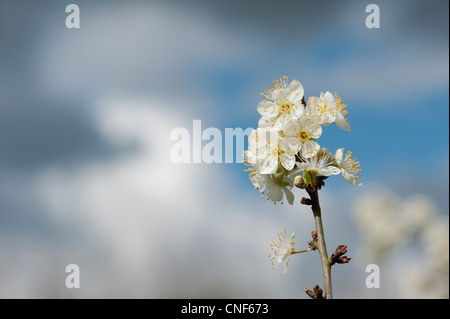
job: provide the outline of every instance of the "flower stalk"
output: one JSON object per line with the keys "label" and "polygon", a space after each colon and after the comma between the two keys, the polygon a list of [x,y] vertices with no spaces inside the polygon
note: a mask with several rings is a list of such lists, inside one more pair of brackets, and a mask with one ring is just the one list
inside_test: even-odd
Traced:
{"label": "flower stalk", "polygon": [[325,296],[326,299],[332,299],[333,297],[332,291],[331,272],[331,264],[328,255],[326,247],[322,218],[321,214],[321,210],[317,188],[310,188],[306,190],[310,196],[311,204],[311,208],[313,212],[317,235],[317,249],[318,249],[321,261],[324,282]]}
{"label": "flower stalk", "polygon": [[291,251],[290,255],[291,254],[292,255],[302,253],[308,252],[313,250],[313,248],[308,248],[308,249],[300,251]]}

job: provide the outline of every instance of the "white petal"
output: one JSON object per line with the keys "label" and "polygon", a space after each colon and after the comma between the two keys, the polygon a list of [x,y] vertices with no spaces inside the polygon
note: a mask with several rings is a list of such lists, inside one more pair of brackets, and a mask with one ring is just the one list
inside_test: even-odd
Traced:
{"label": "white petal", "polygon": [[272,101],[269,101],[265,100],[260,102],[259,103],[257,106],[257,111],[264,117],[273,117],[277,115],[278,113],[279,106],[277,105]]}
{"label": "white petal", "polygon": [[341,164],[343,157],[343,148],[341,148],[337,150],[334,156],[334,157],[336,161],[337,165],[341,165]]}
{"label": "white petal", "polygon": [[297,135],[298,135],[299,129],[300,126],[298,125],[297,121],[294,121],[290,122],[290,121],[286,123],[282,129],[286,137],[286,141],[290,149],[296,154],[299,150],[301,145],[300,144],[301,142]]}
{"label": "white petal", "polygon": [[320,137],[322,133],[322,127],[319,125],[315,124],[311,126],[310,135],[312,138],[316,139]]}
{"label": "white petal", "polygon": [[289,153],[285,153],[282,155],[281,156],[281,163],[284,168],[289,171],[293,169],[295,165],[295,156],[292,154],[294,154],[292,151],[291,156]]}
{"label": "white petal", "polygon": [[289,116],[285,113],[282,113],[281,116],[274,118],[273,127],[275,129],[280,130],[286,125],[284,124],[291,122],[289,121],[288,120]]}
{"label": "white petal", "polygon": [[298,125],[303,128],[306,128],[310,126],[312,122],[310,121],[312,120],[311,116],[307,113],[305,113],[303,117],[302,115],[298,120]]}
{"label": "white petal", "polygon": [[316,112],[316,108],[315,108],[318,102],[319,98],[315,97],[310,97],[308,100],[305,110],[309,113],[309,112],[314,113]]}
{"label": "white petal", "polygon": [[290,244],[293,245],[295,244],[296,240],[296,232],[294,231],[291,236],[290,240]]}
{"label": "white petal", "polygon": [[326,103],[326,106],[329,107],[333,107],[335,102],[333,94],[331,92],[327,91],[324,95],[321,94],[321,98],[324,103]]}
{"label": "white petal", "polygon": [[274,183],[271,183],[268,188],[267,193],[268,196],[270,200],[275,201],[281,201],[283,197],[283,193],[281,187]]}
{"label": "white petal", "polygon": [[290,84],[288,90],[289,96],[289,100],[293,103],[299,103],[302,99],[304,95],[304,89],[299,80],[293,80]]}
{"label": "white petal", "polygon": [[327,166],[320,169],[318,169],[318,175],[323,176],[337,175],[341,173],[341,169],[338,168],[333,166]]}
{"label": "white petal", "polygon": [[313,141],[307,141],[306,143],[305,141],[301,147],[302,155],[305,159],[308,158],[315,156],[320,148],[320,146],[317,142]]}
{"label": "white petal", "polygon": [[337,111],[336,113],[335,124],[340,128],[347,131],[350,131],[350,126],[347,120],[342,114],[341,112]]}
{"label": "white petal", "polygon": [[253,176],[252,181],[253,185],[257,187],[260,192],[262,192],[266,189],[269,184],[271,177],[270,179],[270,175],[259,174],[255,174],[257,175]]}
{"label": "white petal", "polygon": [[327,112],[320,114],[319,117],[320,120],[319,121],[320,125],[324,126],[328,126],[330,124],[335,122],[335,113],[332,112],[334,111],[327,111]]}
{"label": "white petal", "polygon": [[271,128],[273,127],[275,122],[275,118],[263,117],[261,117],[258,123],[258,127],[261,128]]}
{"label": "white petal", "polygon": [[285,264],[289,263],[290,257],[290,251],[286,251],[288,252],[284,252],[283,255],[283,257],[282,255],[279,262],[281,263],[285,263]]}
{"label": "white petal", "polygon": [[286,135],[290,135],[293,133],[295,134],[299,132],[299,129],[300,127],[297,121],[287,121],[283,127],[282,130]]}
{"label": "white petal", "polygon": [[287,142],[290,150],[294,153],[296,153],[300,150],[301,146],[301,140],[298,138],[294,136],[288,136],[287,138]]}
{"label": "white petal", "polygon": [[293,205],[294,199],[294,195],[288,188],[284,187],[283,189],[286,196],[286,198],[289,204],[292,205]]}
{"label": "white petal", "polygon": [[292,120],[296,120],[300,118],[305,112],[305,108],[303,104],[299,102],[300,103],[296,103],[291,106],[291,116]]}
{"label": "white petal", "polygon": [[342,175],[345,180],[354,186],[361,186],[362,184],[363,183],[359,183],[355,177],[344,170],[341,170]]}
{"label": "white petal", "polygon": [[276,172],[278,168],[278,158],[275,156],[273,156],[269,155],[266,159],[261,166],[260,174],[272,174]]}

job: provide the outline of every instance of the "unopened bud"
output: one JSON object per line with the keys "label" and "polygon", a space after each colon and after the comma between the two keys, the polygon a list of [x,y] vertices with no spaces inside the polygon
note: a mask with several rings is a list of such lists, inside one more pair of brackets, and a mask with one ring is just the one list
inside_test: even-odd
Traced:
{"label": "unopened bud", "polygon": [[331,265],[333,265],[337,263],[339,264],[343,264],[347,263],[352,259],[343,255],[347,253],[347,245],[339,245],[336,249],[335,253],[332,254],[331,259]]}
{"label": "unopened bud", "polygon": [[305,183],[302,177],[302,176],[298,175],[300,176],[296,176],[294,180],[294,185],[299,188],[304,189],[305,189],[307,185]]}
{"label": "unopened bud", "polygon": [[306,288],[304,288],[305,293],[310,297],[313,299],[325,299],[323,295],[323,291],[317,284],[313,289],[313,291],[310,290]]}

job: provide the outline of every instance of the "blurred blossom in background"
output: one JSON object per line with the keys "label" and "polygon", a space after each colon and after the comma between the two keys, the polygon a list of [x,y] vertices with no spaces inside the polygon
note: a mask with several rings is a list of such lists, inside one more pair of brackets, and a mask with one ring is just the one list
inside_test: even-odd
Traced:
{"label": "blurred blossom in background", "polygon": [[398,297],[425,298],[449,298],[448,284],[449,280],[449,225],[448,216],[439,215],[435,203],[427,196],[423,194],[413,194],[404,199],[400,198],[390,190],[378,187],[371,190],[354,201],[353,216],[360,234],[362,241],[360,252],[366,260],[374,263],[384,268],[384,263],[391,263],[396,260],[395,254],[404,255],[400,250],[411,250],[401,267],[400,280],[404,281],[402,285],[388,287],[391,293],[396,293]]}
{"label": "blurred blossom in background", "polygon": [[[302,289],[323,283],[318,254],[310,253],[292,257],[287,275],[280,268],[273,271],[268,256],[273,237],[286,227],[288,233],[297,232],[296,248],[306,248],[314,223],[309,207],[300,205],[298,195],[294,205],[274,205],[261,198],[248,179],[243,164],[175,164],[170,161],[170,131],[180,126],[192,131],[192,120],[201,119],[203,128],[256,127],[259,92],[283,75],[302,81],[306,96],[318,96],[321,90],[337,91],[349,109],[350,133],[335,128],[320,141],[334,150],[343,146],[354,152],[361,164],[361,188],[350,187],[342,178],[329,179],[320,195],[329,252],[340,244],[349,245],[350,264],[333,267],[333,292],[337,298],[448,298],[449,121],[448,1],[376,1],[380,9],[381,29],[366,29],[366,1],[279,1],[275,7],[272,1],[175,1],[74,1],[81,10],[81,29],[66,29],[65,1],[34,2],[5,0],[0,2],[0,297],[7,298],[202,298],[307,298]],[[379,264],[382,281],[378,290],[365,287],[366,264]],[[81,275],[81,289],[66,289],[67,264],[78,264]]]}

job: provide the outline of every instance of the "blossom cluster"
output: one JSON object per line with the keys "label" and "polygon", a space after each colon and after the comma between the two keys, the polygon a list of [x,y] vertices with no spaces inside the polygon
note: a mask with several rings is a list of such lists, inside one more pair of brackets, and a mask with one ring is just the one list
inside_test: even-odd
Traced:
{"label": "blossom cluster", "polygon": [[346,181],[355,186],[362,185],[358,181],[358,174],[361,170],[358,161],[352,157],[352,152],[344,153],[344,148],[340,148],[333,154],[319,144],[318,140],[323,132],[323,127],[333,124],[349,132],[350,126],[346,117],[348,113],[340,97],[329,92],[321,93],[319,97],[309,97],[306,102],[303,87],[299,80],[294,80],[288,84],[288,78],[285,76],[273,82],[273,88],[268,88],[260,94],[263,98],[256,107],[261,117],[258,123],[258,129],[253,131],[249,138],[249,149],[244,153],[245,163],[248,167],[250,180],[256,189],[275,203],[281,201],[286,197],[288,204],[293,204],[294,196],[291,190],[296,176],[301,176],[306,186],[316,184],[318,179],[341,174]]}

